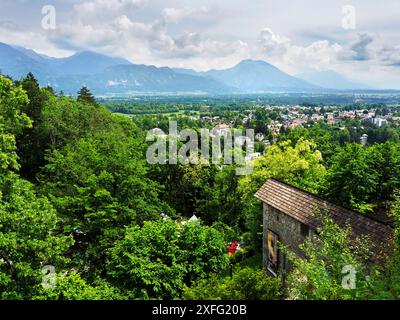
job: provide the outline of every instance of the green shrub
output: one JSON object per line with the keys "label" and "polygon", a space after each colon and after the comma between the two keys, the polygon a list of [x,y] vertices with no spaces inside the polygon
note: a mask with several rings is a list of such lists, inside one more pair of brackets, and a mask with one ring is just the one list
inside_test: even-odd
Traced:
{"label": "green shrub", "polygon": [[186,287],[183,294],[183,299],[188,300],[270,300],[279,299],[280,295],[280,291],[281,279],[267,276],[263,270],[254,270],[250,268],[245,268],[238,271],[233,277],[233,279],[219,281],[214,277],[210,280],[201,282],[196,286],[190,288]]}

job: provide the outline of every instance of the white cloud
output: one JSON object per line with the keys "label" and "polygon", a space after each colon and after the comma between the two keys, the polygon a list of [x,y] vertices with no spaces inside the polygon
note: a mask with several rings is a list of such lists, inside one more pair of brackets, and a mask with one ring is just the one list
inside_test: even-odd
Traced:
{"label": "white cloud", "polygon": [[388,65],[400,67],[400,45],[396,45],[398,46],[386,46],[380,51],[380,55],[383,63]]}
{"label": "white cloud", "polygon": [[265,53],[269,56],[278,56],[287,53],[291,46],[290,41],[288,38],[275,34],[271,29],[267,28],[261,30],[258,41]]}
{"label": "white cloud", "polygon": [[105,20],[101,19],[108,19],[113,18],[121,14],[125,14],[143,6],[146,2],[146,0],[94,0],[90,1],[85,1],[81,3],[74,5],[74,8],[73,8],[75,16],[78,20],[90,21],[91,22],[100,23]]}
{"label": "white cloud", "polygon": [[200,16],[205,15],[211,13],[210,9],[204,6],[203,7],[197,8],[164,8],[162,11],[162,18],[165,22],[178,23],[185,19],[187,19],[194,16]]}
{"label": "white cloud", "polygon": [[323,70],[332,66],[336,61],[337,54],[342,50],[342,46],[336,43],[331,44],[329,41],[325,40],[317,41],[307,46],[301,46],[292,44],[291,40],[283,36],[276,34],[269,28],[264,28],[259,35],[258,42],[261,49],[261,53],[262,57],[276,64],[286,71],[293,73],[314,70]]}
{"label": "white cloud", "polygon": [[[183,19],[208,13],[208,9],[204,7],[193,9],[166,8],[160,11],[158,18],[150,22],[137,21],[133,12],[145,3],[139,0],[126,0],[116,1],[95,0],[89,2],[85,2],[74,6],[73,20],[69,23],[65,23],[59,26],[54,36],[54,40],[73,47],[88,50],[93,50],[108,54],[122,56],[138,63],[192,67],[200,69],[206,69],[220,66],[221,62],[230,62],[248,56],[248,44],[240,40],[228,41],[218,41],[205,36],[198,32],[187,31],[176,34],[171,34],[168,29],[168,23],[177,23]],[[103,17],[107,14],[107,19]]]}
{"label": "white cloud", "polygon": [[0,41],[8,44],[30,48],[34,48],[38,53],[46,54],[50,56],[57,57],[65,57],[71,55],[74,51],[60,49],[49,41],[48,36],[45,32],[41,33],[32,31],[27,31],[18,27],[14,24],[9,22],[0,23]]}

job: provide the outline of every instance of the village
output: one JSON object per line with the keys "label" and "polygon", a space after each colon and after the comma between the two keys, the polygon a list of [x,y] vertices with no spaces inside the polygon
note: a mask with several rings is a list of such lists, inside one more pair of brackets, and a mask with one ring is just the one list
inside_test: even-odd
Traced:
{"label": "village", "polygon": [[[199,121],[206,125],[213,126],[214,133],[221,136],[227,136],[232,129],[253,129],[255,132],[255,141],[261,143],[263,147],[261,151],[278,141],[280,135],[284,134],[290,130],[298,128],[311,128],[317,124],[321,124],[333,130],[343,131],[347,129],[355,132],[359,132],[359,136],[357,140],[360,144],[365,146],[368,142],[367,128],[374,129],[394,128],[400,125],[400,109],[399,105],[387,105],[383,108],[380,106],[368,106],[362,107],[329,105],[325,106],[283,105],[255,105],[249,110],[240,110],[233,116],[219,113],[218,111],[205,115],[190,115],[189,118],[194,121]],[[263,152],[255,152],[246,156],[246,162],[251,161],[261,156]]]}
{"label": "village", "polygon": [[[388,112],[382,115],[382,110],[373,109],[348,110],[344,107],[340,106],[308,107],[297,105],[274,105],[268,106],[255,106],[255,108],[263,109],[269,112],[279,112],[278,120],[271,120],[268,126],[273,135],[279,135],[282,129],[290,129],[301,126],[310,126],[315,123],[324,122],[339,129],[344,129],[353,121],[357,120],[364,124],[369,123],[379,127],[392,124],[395,125],[400,125],[400,114],[397,112]],[[233,128],[232,123],[228,124],[220,123],[222,118],[219,116],[191,116],[191,119],[196,120],[200,119],[214,123],[219,123],[216,129],[223,130]],[[254,112],[250,112],[242,117],[243,126],[247,124],[255,117]],[[387,106],[389,110],[399,108],[398,104],[391,106]],[[261,138],[261,134],[257,137]]]}

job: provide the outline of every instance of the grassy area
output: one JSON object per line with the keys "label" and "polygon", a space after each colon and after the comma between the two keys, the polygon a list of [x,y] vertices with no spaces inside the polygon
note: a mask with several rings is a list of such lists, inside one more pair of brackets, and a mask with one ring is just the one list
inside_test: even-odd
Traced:
{"label": "grassy area", "polygon": [[[239,262],[234,265],[234,272],[240,269],[246,268],[246,267],[250,268],[254,270],[260,270],[262,267],[262,254],[258,254],[243,260]],[[221,278],[230,278],[230,268],[228,268],[225,270],[220,274]]]}
{"label": "grassy area", "polygon": [[135,115],[132,114],[118,113],[113,113],[113,114],[126,117],[131,118]]}
{"label": "grassy area", "polygon": [[252,269],[257,270],[262,268],[262,253],[255,255],[240,262],[236,265],[237,267],[242,269],[243,268],[248,267]]}

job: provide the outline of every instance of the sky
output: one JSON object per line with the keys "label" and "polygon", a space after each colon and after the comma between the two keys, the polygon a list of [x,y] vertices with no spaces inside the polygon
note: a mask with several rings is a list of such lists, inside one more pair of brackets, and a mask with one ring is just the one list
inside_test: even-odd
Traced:
{"label": "sky", "polygon": [[229,68],[245,59],[265,60],[292,75],[307,72],[334,70],[360,83],[365,83],[378,88],[400,88],[400,0],[332,0],[328,1],[312,0],[112,0],[0,0],[0,42],[22,46],[53,57],[65,57],[80,51],[88,50],[128,59],[133,63],[175,67],[190,68],[200,71]]}

